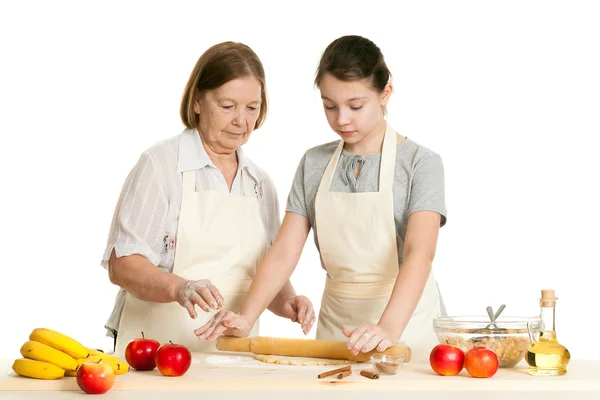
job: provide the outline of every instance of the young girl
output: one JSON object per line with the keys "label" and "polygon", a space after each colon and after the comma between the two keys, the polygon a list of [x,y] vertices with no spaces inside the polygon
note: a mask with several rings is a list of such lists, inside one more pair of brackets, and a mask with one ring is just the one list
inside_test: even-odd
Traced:
{"label": "young girl", "polygon": [[390,73],[379,48],[368,39],[357,36],[344,36],[331,43],[322,56],[314,82],[320,91],[329,126],[343,139],[307,150],[300,163],[288,199],[285,218],[275,241],[262,263],[239,314],[221,310],[211,321],[195,331],[199,338],[211,340],[221,335],[245,336],[294,271],[310,229],[315,231],[315,239],[327,277],[320,310],[316,339],[347,340],[347,346],[355,354],[377,348],[378,352],[400,342],[411,347],[414,360],[425,360],[437,342],[432,324],[433,319],[445,313],[439,290],[431,272],[440,227],[446,223],[443,164],[438,154],[395,132],[385,119],[386,105],[391,95]]}

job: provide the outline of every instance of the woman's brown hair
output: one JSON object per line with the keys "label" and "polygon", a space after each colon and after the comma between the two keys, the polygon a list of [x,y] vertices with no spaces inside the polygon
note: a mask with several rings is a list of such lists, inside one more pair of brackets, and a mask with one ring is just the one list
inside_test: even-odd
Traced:
{"label": "woman's brown hair", "polygon": [[228,41],[214,45],[205,51],[198,60],[189,78],[185,88],[180,108],[180,114],[183,124],[188,128],[197,128],[201,115],[196,114],[194,110],[194,102],[207,91],[213,90],[232,80],[249,76],[256,78],[261,83],[261,104],[259,114],[254,129],[259,128],[265,120],[267,112],[267,95],[265,75],[263,65],[259,58],[251,48],[241,43]]}

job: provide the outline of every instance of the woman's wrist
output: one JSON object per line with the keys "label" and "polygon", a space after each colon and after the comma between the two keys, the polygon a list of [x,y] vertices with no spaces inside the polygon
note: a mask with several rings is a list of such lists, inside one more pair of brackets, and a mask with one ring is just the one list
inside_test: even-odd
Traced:
{"label": "woman's wrist", "polygon": [[171,273],[172,276],[170,280],[169,289],[169,293],[171,301],[172,302],[179,302],[179,291],[182,285],[184,285],[186,281],[185,279],[179,276],[172,274]]}

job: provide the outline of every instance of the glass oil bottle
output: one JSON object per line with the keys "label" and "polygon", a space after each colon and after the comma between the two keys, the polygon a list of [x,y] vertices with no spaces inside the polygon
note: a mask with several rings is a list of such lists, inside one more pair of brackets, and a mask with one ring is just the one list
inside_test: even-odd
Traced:
{"label": "glass oil bottle", "polygon": [[540,302],[540,309],[541,327],[538,340],[535,340],[531,327],[529,327],[529,333],[532,342],[525,356],[526,361],[529,365],[529,374],[537,376],[556,376],[563,375],[567,373],[566,367],[570,360],[570,353],[566,348],[557,341],[555,322],[555,308],[557,299],[554,290],[542,290]]}

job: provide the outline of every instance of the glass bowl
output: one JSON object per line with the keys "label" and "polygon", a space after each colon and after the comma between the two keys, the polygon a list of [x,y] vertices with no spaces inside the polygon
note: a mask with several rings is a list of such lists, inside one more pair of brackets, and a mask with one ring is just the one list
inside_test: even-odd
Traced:
{"label": "glass bowl", "polygon": [[481,346],[489,348],[497,355],[500,368],[511,368],[515,366],[524,358],[525,354],[531,343],[527,325],[531,320],[533,328],[539,329],[539,317],[519,317],[501,316],[496,319],[496,326],[489,326],[490,320],[488,316],[452,316],[435,318],[433,324],[434,330],[440,343],[457,346],[462,349],[465,353],[473,347]]}
{"label": "glass bowl", "polygon": [[374,353],[370,358],[371,363],[373,367],[378,373],[386,375],[393,375],[397,373],[402,367],[404,362],[404,355],[396,356],[391,356],[379,353]]}

